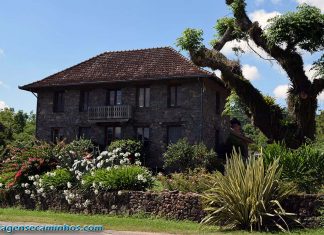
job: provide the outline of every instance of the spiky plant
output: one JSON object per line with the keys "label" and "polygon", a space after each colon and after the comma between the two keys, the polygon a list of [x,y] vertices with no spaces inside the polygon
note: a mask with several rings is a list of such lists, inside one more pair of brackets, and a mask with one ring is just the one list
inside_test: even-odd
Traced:
{"label": "spiky plant", "polygon": [[285,219],[288,216],[294,215],[286,212],[279,203],[292,191],[280,183],[281,168],[279,167],[278,160],[266,167],[264,164],[263,156],[257,158],[252,156],[245,161],[238,152],[233,152],[231,158],[227,159],[227,163],[225,169],[225,176],[218,172],[210,179],[214,181],[213,187],[202,194],[207,215],[201,223],[208,224],[215,224],[223,226],[227,229],[260,230],[269,230],[275,226],[285,231],[289,229]]}

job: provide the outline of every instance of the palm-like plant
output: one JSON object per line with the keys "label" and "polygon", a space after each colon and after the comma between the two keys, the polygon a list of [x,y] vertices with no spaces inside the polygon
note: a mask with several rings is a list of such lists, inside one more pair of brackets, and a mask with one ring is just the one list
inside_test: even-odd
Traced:
{"label": "palm-like plant", "polygon": [[288,226],[285,220],[286,216],[292,216],[293,214],[285,212],[280,203],[292,190],[284,186],[280,182],[281,167],[280,169],[278,159],[266,167],[262,155],[257,158],[252,156],[244,162],[240,154],[234,151],[231,158],[227,159],[227,163],[225,169],[225,176],[219,172],[215,173],[212,179],[214,183],[212,188],[203,193],[203,197],[207,216],[203,219],[202,223],[209,224],[217,224],[230,229],[234,228],[248,230],[268,230],[275,226],[283,230],[288,230]]}

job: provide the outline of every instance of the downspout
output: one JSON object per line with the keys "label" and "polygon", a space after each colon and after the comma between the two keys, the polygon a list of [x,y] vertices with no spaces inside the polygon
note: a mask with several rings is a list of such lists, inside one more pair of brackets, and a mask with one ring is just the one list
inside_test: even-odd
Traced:
{"label": "downspout", "polygon": [[39,109],[39,103],[38,94],[33,93],[35,92],[30,92],[36,97],[37,100],[36,105],[36,121],[35,125],[36,123],[35,136],[37,140],[38,138],[37,134],[38,132],[38,121],[39,117],[38,119]]}
{"label": "downspout", "polygon": [[203,92],[204,94],[203,82],[201,78],[199,77],[198,76],[198,81],[199,81],[201,86],[200,89],[200,136],[199,138],[200,140],[201,143],[203,139],[203,122],[204,124],[203,117],[204,117],[203,112]]}

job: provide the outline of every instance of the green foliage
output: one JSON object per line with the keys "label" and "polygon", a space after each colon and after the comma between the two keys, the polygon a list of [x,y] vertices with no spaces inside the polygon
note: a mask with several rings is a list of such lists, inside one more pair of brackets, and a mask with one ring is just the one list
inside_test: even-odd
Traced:
{"label": "green foliage", "polygon": [[152,187],[154,181],[152,176],[150,172],[144,167],[133,165],[125,165],[123,166],[116,167],[109,169],[99,169],[87,174],[83,178],[83,186],[88,189],[92,187],[93,188],[100,188],[106,190],[112,191],[123,190],[133,190],[138,191],[145,190]]}
{"label": "green foliage", "polygon": [[50,190],[54,189],[58,190],[65,189],[67,188],[67,184],[68,182],[72,182],[73,178],[72,175],[68,169],[62,169],[57,169],[53,171],[48,172],[45,174],[41,176],[40,181],[42,185],[42,187],[46,190]]}
{"label": "green foliage", "polygon": [[239,154],[233,152],[232,156],[227,162],[224,176],[220,172],[216,172],[211,179],[213,185],[211,189],[206,191],[203,195],[205,206],[204,210],[209,214],[203,219],[202,223],[209,224],[223,225],[227,228],[232,228],[248,230],[264,230],[271,229],[275,224],[281,229],[287,224],[284,220],[284,216],[288,215],[281,206],[280,203],[290,192],[287,188],[281,186],[280,181],[281,170],[279,166],[279,161],[277,160],[267,166],[264,165],[264,161],[262,156],[258,158],[251,157],[245,162]]}
{"label": "green foliage", "polygon": [[212,150],[208,150],[206,146],[202,143],[196,144],[194,145],[190,144],[186,138],[178,140],[178,142],[170,145],[167,147],[167,151],[163,154],[164,162],[164,166],[167,170],[172,172],[176,171],[178,172],[187,171],[190,169],[192,170],[196,168],[204,168],[210,170],[214,170],[217,166],[217,158],[216,153]]}
{"label": "green foliage", "polygon": [[183,50],[192,50],[196,51],[203,47],[202,41],[203,41],[202,35],[203,37],[203,30],[188,28],[184,30],[181,37],[177,38],[176,46],[180,47],[182,51]]}
{"label": "green foliage", "polygon": [[125,139],[120,139],[122,140],[117,140],[112,142],[108,147],[108,151],[111,152],[118,150],[119,152],[128,153],[129,153],[129,158],[131,162],[131,163],[135,163],[137,161],[144,162],[144,155],[145,155],[142,142],[137,140]]}
{"label": "green foliage", "polygon": [[191,170],[190,169],[188,173],[174,173],[168,176],[158,175],[157,178],[161,183],[164,189],[165,189],[172,191],[177,190],[184,192],[190,192],[201,193],[205,191],[211,187],[210,179],[211,175],[212,174],[208,173],[205,169],[196,168],[195,170]]}
{"label": "green foliage", "polygon": [[312,64],[314,65],[312,69],[313,70],[315,70],[315,77],[322,77],[320,78],[324,79],[324,54],[319,58],[321,59],[319,59]]}
{"label": "green foliage", "polygon": [[312,52],[319,51],[324,49],[324,16],[318,8],[304,4],[298,6],[296,12],[289,12],[279,16],[270,19],[270,25],[266,31],[265,35],[268,39],[269,45],[278,45],[280,46],[287,45],[288,50],[289,49],[295,50],[297,46],[305,50]]}
{"label": "green foliage", "polygon": [[289,149],[283,145],[279,144],[269,144],[264,150],[264,160],[266,165],[271,165],[275,161],[279,161],[280,166],[282,166],[283,170],[281,177],[282,180],[293,182],[296,186],[299,191],[309,193],[315,193],[320,190],[324,183],[324,152],[316,149],[311,145],[304,145],[299,148],[295,150]]}

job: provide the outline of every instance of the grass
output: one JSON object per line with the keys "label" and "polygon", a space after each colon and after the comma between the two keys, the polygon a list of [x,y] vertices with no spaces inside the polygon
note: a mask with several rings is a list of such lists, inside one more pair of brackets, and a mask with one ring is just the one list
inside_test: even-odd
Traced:
{"label": "grass", "polygon": [[[42,224],[57,224],[80,225],[104,225],[105,229],[110,230],[136,231],[157,232],[161,232],[177,234],[214,234],[220,235],[225,234],[229,235],[233,234],[237,235],[242,234],[266,234],[264,233],[251,233],[240,231],[225,231],[227,232],[220,231],[216,226],[206,226],[202,227],[197,223],[186,221],[182,221],[168,220],[160,218],[152,218],[144,215],[140,215],[128,217],[104,215],[87,215],[63,213],[48,211],[38,211],[26,210],[15,208],[0,208],[0,221],[29,222],[34,222]],[[308,234],[317,235],[324,234],[324,228],[319,229],[295,231],[290,234]]]}

